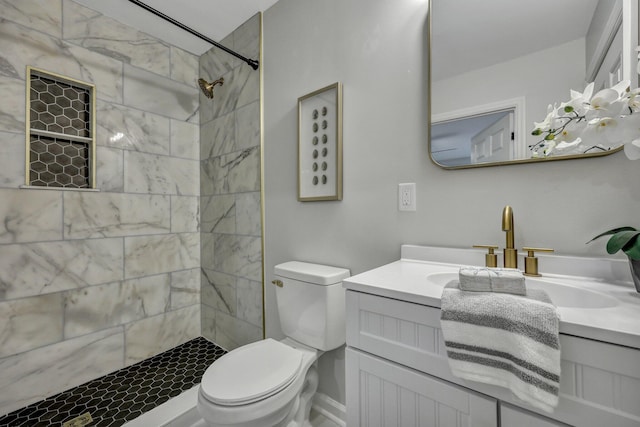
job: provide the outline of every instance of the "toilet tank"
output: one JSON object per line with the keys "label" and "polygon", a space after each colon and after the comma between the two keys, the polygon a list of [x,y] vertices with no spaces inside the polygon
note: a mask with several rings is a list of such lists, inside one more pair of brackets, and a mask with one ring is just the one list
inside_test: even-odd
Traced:
{"label": "toilet tank", "polygon": [[342,280],[350,276],[348,269],[295,261],[275,265],[274,270],[276,278],[276,298],[282,331],[286,336],[310,347],[325,351],[331,350],[341,346],[345,343],[345,290],[342,286]]}

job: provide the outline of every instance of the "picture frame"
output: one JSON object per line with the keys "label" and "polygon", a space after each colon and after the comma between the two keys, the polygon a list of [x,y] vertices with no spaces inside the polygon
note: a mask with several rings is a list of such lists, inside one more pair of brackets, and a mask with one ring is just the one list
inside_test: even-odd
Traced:
{"label": "picture frame", "polygon": [[342,200],[342,170],[343,166],[342,151],[342,86],[340,81],[298,98],[298,201],[329,201]]}

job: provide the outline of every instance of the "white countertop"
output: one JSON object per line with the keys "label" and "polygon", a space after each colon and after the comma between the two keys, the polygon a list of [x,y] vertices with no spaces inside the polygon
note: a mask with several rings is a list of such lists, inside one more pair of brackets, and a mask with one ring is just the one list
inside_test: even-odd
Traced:
{"label": "white countertop", "polygon": [[[558,307],[561,320],[560,329],[561,333],[640,349],[640,296],[631,283],[625,283],[613,280],[607,281],[601,278],[588,278],[555,274],[546,274],[542,271],[545,279],[552,280],[556,279],[570,285],[606,294],[616,300],[617,306],[602,308],[584,308]],[[403,259],[351,277],[343,281],[344,285],[347,289],[434,307],[440,307],[440,299],[444,285],[437,285],[426,279],[431,273],[448,273],[457,274],[461,264],[441,263],[442,257],[435,262],[417,259],[405,258],[407,254],[415,255],[403,247]],[[478,252],[470,251],[472,258],[464,258],[463,265],[482,265],[474,262]],[[457,249],[453,251],[467,251]]]}

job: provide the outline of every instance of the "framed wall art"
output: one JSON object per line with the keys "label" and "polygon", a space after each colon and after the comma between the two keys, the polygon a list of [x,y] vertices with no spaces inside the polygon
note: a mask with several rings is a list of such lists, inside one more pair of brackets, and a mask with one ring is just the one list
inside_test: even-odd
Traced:
{"label": "framed wall art", "polygon": [[319,201],[342,200],[342,84],[338,82],[308,94],[298,99],[298,201]]}

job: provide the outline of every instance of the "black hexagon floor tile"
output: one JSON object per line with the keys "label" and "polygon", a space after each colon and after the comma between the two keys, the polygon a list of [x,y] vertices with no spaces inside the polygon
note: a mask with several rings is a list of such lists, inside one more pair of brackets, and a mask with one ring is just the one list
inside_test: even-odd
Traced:
{"label": "black hexagon floor tile", "polygon": [[63,423],[88,412],[94,421],[87,425],[94,427],[120,426],[196,385],[205,371],[213,361],[225,354],[225,350],[201,336],[172,349],[143,361],[91,381],[0,417],[0,427],[61,427]]}

